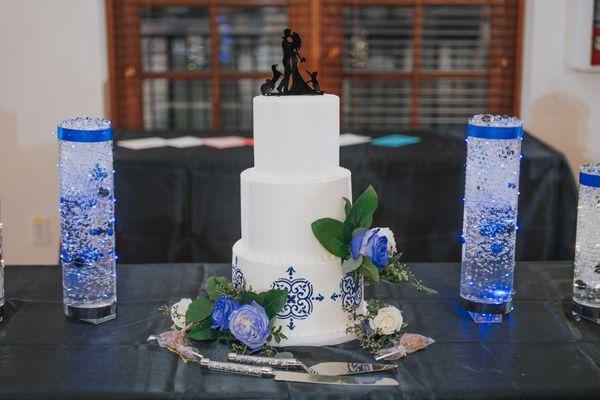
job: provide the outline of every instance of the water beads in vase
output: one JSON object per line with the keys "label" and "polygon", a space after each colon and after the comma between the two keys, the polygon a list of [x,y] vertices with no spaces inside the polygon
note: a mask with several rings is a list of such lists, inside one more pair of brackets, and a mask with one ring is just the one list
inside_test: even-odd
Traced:
{"label": "water beads in vase", "polygon": [[106,120],[85,118],[76,118],[59,123],[57,133],[59,144],[60,207],[61,237],[61,250],[60,254],[63,280],[63,302],[66,315],[91,323],[100,323],[116,317],[116,258],[115,251],[113,157],[112,146],[113,132],[110,122]]}
{"label": "water beads in vase", "polygon": [[460,290],[461,304],[476,323],[502,322],[502,315],[512,311],[513,282],[515,263],[515,246],[516,238],[522,132],[522,122],[516,117],[484,115],[477,115],[469,120],[467,131],[467,154],[464,207],[463,233],[461,237],[462,247],[461,282]]}

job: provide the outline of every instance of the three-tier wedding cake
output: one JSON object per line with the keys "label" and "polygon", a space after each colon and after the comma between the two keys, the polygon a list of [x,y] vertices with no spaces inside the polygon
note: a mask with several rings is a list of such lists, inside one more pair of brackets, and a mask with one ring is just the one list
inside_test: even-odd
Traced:
{"label": "three-tier wedding cake", "polygon": [[312,234],[311,223],[320,218],[328,217],[344,220],[344,197],[351,200],[351,176],[349,171],[339,166],[339,97],[332,95],[291,95],[287,96],[259,96],[254,99],[254,146],[255,166],[241,173],[241,211],[242,237],[233,247],[233,261],[232,280],[235,286],[251,287],[256,291],[279,288],[288,290],[287,302],[277,317],[275,326],[281,325],[287,338],[280,345],[284,346],[305,345],[328,345],[341,343],[353,339],[346,331],[353,310],[361,305],[363,297],[363,282],[355,283],[352,274],[342,274],[340,259],[328,253]]}

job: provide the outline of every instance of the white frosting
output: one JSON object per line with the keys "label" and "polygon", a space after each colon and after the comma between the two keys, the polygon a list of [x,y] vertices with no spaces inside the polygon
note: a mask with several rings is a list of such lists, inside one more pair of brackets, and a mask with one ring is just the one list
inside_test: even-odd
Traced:
{"label": "white frosting", "polygon": [[344,197],[351,199],[351,177],[349,171],[338,167],[334,175],[324,178],[317,178],[310,180],[287,181],[279,182],[257,173],[255,167],[244,171],[241,176],[241,206],[242,240],[246,248],[254,254],[292,258],[298,257],[309,258],[330,256],[319,243],[312,233],[311,223],[320,218],[328,217],[344,220]]}
{"label": "white frosting", "polygon": [[[310,295],[306,285],[296,293],[291,294],[296,297],[295,302],[298,306],[294,313],[301,315],[310,309],[310,313],[305,318],[276,318],[274,326],[282,326],[283,332],[287,337],[279,346],[318,346],[339,344],[354,339],[346,331],[349,324],[348,312],[343,309],[342,302],[349,296],[347,283],[342,290],[342,280],[344,276],[341,270],[339,258],[327,261],[285,260],[281,259],[259,260],[238,241],[233,248],[233,257],[234,275],[237,268],[243,275],[247,286],[259,291],[272,289],[274,282],[283,279],[289,282],[300,279],[305,279],[310,285]],[[289,267],[293,267],[294,271],[290,277]]]}
{"label": "white frosting", "polygon": [[233,261],[232,280],[236,285],[244,285],[260,291],[283,286],[291,293],[286,304],[274,323],[283,327],[283,332],[289,338],[280,344],[284,346],[307,345],[313,346],[338,344],[354,338],[345,332],[350,321],[348,305],[364,307],[362,284],[356,286],[351,275],[342,274],[340,259],[327,252],[313,235],[310,223],[320,218],[328,217],[343,220],[345,216],[343,197],[351,199],[351,177],[349,171],[339,167],[339,97],[331,95],[315,96],[259,96],[254,99],[254,137],[255,167],[244,171],[241,176],[241,196],[242,238],[233,246]]}
{"label": "white frosting", "polygon": [[255,168],[260,173],[287,177],[302,176],[315,176],[327,174],[335,170],[339,165],[339,98],[334,95],[307,95],[303,96],[258,96],[254,98],[254,136]]}

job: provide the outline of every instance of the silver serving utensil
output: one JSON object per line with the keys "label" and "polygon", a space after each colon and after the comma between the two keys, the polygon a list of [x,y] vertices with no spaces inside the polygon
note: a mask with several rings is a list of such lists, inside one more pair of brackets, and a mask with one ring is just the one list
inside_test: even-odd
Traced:
{"label": "silver serving utensil", "polygon": [[268,366],[274,368],[297,369],[302,369],[310,374],[320,375],[337,376],[352,375],[375,372],[379,372],[393,370],[397,368],[397,364],[379,364],[359,363],[337,362],[324,362],[309,367],[296,358],[276,358],[247,355],[242,355],[235,353],[229,353],[228,360],[233,362],[263,366]]}
{"label": "silver serving utensil", "polygon": [[220,362],[211,360],[201,355],[191,347],[176,344],[171,348],[180,355],[193,362],[199,363],[201,367],[214,371],[218,371],[253,376],[268,378],[273,378],[278,381],[339,385],[370,386],[399,386],[398,382],[391,378],[331,376],[317,375],[297,372],[277,371],[267,366],[257,366],[228,362]]}
{"label": "silver serving utensil", "polygon": [[295,382],[319,384],[342,385],[365,386],[399,386],[399,384],[395,379],[378,377],[365,377],[331,376],[310,374],[299,372],[279,371],[266,366],[257,366],[226,362],[217,362],[203,357],[200,362],[201,366],[210,370],[262,377],[273,378],[277,381]]}

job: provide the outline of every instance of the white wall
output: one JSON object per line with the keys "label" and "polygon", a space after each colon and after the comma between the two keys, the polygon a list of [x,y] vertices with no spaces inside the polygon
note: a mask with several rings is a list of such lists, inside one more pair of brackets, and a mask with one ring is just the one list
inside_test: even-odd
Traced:
{"label": "white wall", "polygon": [[521,106],[521,114],[525,121],[527,127],[533,134],[566,154],[573,171],[577,171],[582,163],[590,161],[600,162],[600,72],[581,72],[572,67],[571,50],[577,40],[573,37],[575,8],[588,0],[526,0],[526,9]]}
{"label": "white wall", "polygon": [[[107,80],[107,61],[104,2],[99,0],[0,0],[0,190],[4,227],[4,251],[7,264],[56,264],[58,259],[59,239],[57,155],[56,137],[50,134],[60,120],[75,116],[105,116],[105,87]],[[49,217],[50,227],[50,241],[45,245],[34,246],[30,239],[30,219],[34,214]]]}

